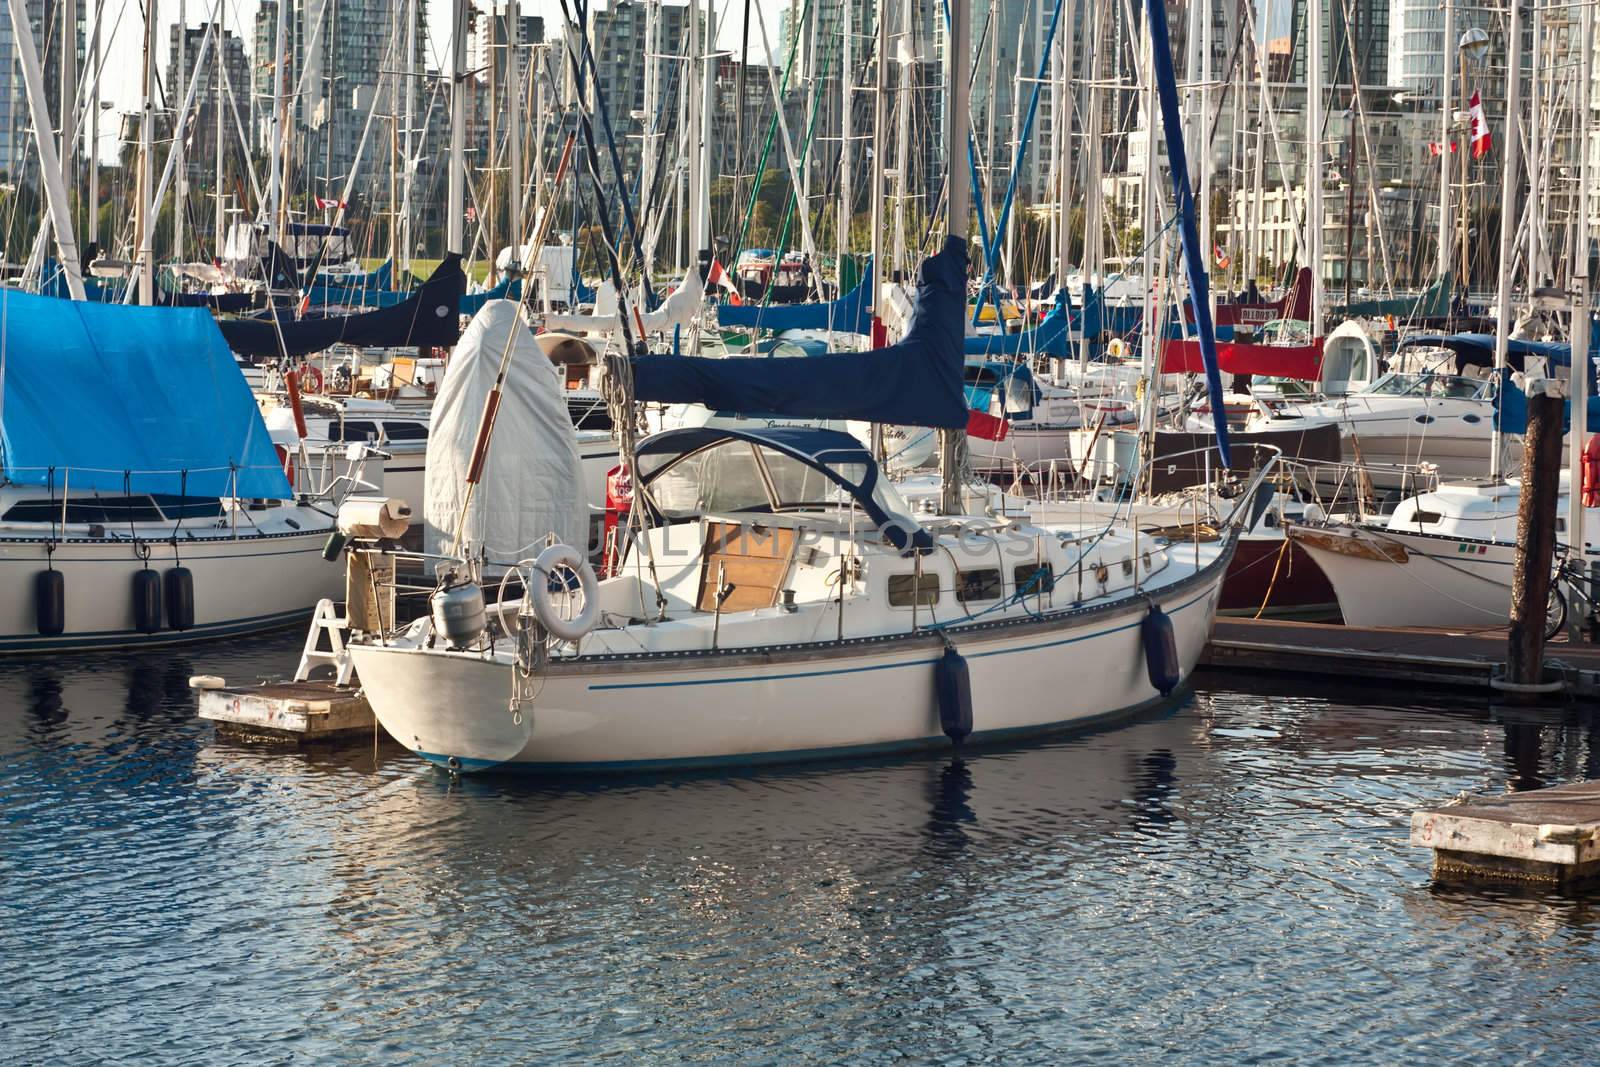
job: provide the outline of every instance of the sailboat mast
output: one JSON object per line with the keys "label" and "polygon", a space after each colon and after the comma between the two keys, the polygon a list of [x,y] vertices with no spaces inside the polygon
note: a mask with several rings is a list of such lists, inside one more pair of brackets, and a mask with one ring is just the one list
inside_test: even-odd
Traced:
{"label": "sailboat mast", "polygon": [[[1512,315],[1511,294],[1517,227],[1517,212],[1510,206],[1520,199],[1519,192],[1521,80],[1522,53],[1521,42],[1521,4],[1511,3],[1507,44],[1506,122],[1507,131],[1503,165],[1501,227],[1499,246],[1500,257],[1496,311],[1495,369],[1498,376],[1506,366]],[[1500,480],[1502,464],[1500,431],[1495,428],[1490,459],[1490,478],[1496,481]]]}
{"label": "sailboat mast", "polygon": [[[184,218],[187,201],[187,173],[184,128],[188,118],[187,113],[175,113],[173,117],[173,150],[176,154],[175,197],[174,202],[173,259],[178,262],[183,261]],[[188,80],[186,38],[186,0],[178,0],[177,39],[176,67],[179,79]],[[176,92],[176,86],[171,86],[169,91]]]}
{"label": "sailboat mast", "polygon": [[272,117],[270,127],[269,164],[267,202],[269,233],[281,238],[281,229],[284,194],[282,186],[282,174],[285,106],[285,67],[287,60],[287,11],[289,0],[275,0],[277,4],[273,61],[273,86]]}
{"label": "sailboat mast", "polygon": [[[1441,279],[1449,272],[1451,263],[1452,239],[1450,228],[1452,219],[1451,202],[1451,159],[1454,142],[1452,126],[1454,93],[1452,88],[1453,68],[1451,53],[1455,46],[1454,0],[1443,0],[1443,31],[1442,78],[1440,104],[1441,124],[1439,150],[1440,160],[1440,189],[1438,237],[1438,274]],[[1463,186],[1462,195],[1466,192]]]}
{"label": "sailboat mast", "polygon": [[[949,0],[950,23],[945,64],[945,82],[946,92],[943,137],[946,172],[947,235],[966,243],[970,225],[970,185],[960,172],[957,162],[968,141],[970,100],[971,28],[968,0]],[[939,430],[941,490],[941,509],[944,514],[958,514],[962,509],[962,467],[965,439],[963,430]]]}
{"label": "sailboat mast", "polygon": [[92,88],[87,105],[89,125],[86,153],[88,164],[87,241],[92,247],[98,240],[99,190],[99,89],[103,63],[101,48],[101,23],[104,7],[104,0],[95,0],[94,25],[91,35],[90,54],[94,69],[94,74],[91,82]]}
{"label": "sailboat mast", "polygon": [[871,274],[869,296],[873,319],[873,339],[880,339],[882,279],[883,275],[884,175],[883,136],[887,126],[887,67],[889,54],[888,15],[889,0],[880,0],[876,5],[876,58],[874,96],[874,109],[869,187]]}
{"label": "sailboat mast", "polygon": [[1568,436],[1570,480],[1568,502],[1567,544],[1577,566],[1585,567],[1585,507],[1580,490],[1587,438],[1588,374],[1593,364],[1589,353],[1591,337],[1590,226],[1592,167],[1590,156],[1590,129],[1593,86],[1593,50],[1588,44],[1594,40],[1594,6],[1586,4],[1581,8],[1580,19],[1579,80],[1573,95],[1579,175],[1573,262],[1574,314],[1570,334],[1571,348],[1569,393],[1573,424]]}
{"label": "sailboat mast", "polygon": [[143,94],[138,167],[137,211],[139,303],[150,306],[154,301],[153,233],[155,228],[153,194],[153,137],[155,85],[155,63],[157,12],[157,0],[149,0],[147,6],[143,58]]}
{"label": "sailboat mast", "polygon": [[523,241],[523,159],[522,136],[523,121],[521,16],[519,0],[508,0],[506,11],[507,18],[504,80],[506,88],[508,135],[508,227],[511,249],[511,263],[517,264],[521,262],[520,247]]}
{"label": "sailboat mast", "polygon": [[836,240],[838,295],[843,296],[844,262],[849,249],[849,234],[853,204],[853,191],[851,181],[851,123],[854,81],[852,20],[854,16],[855,5],[840,5],[838,9],[841,40],[841,62],[838,74],[840,89],[840,147],[839,196]]}
{"label": "sailboat mast", "polygon": [[81,301],[85,296],[77,247],[74,239],[70,207],[51,125],[41,68],[33,37],[29,30],[26,0],[8,0],[17,59],[22,69],[31,124],[39,157],[41,178],[45,188],[46,204],[60,262],[71,297]]}
{"label": "sailboat mast", "polygon": [[69,190],[75,187],[74,174],[76,126],[76,102],[79,96],[76,46],[77,0],[60,0],[59,93],[60,164],[63,181]]}
{"label": "sailboat mast", "polygon": [[1323,278],[1325,238],[1323,196],[1323,91],[1324,83],[1322,6],[1314,3],[1308,10],[1308,48],[1307,123],[1306,140],[1308,167],[1307,223],[1312,274],[1312,303],[1311,337],[1319,337],[1323,334],[1324,311],[1324,289]]}
{"label": "sailboat mast", "polygon": [[214,201],[214,223],[213,240],[214,252],[219,262],[223,256],[224,233],[226,222],[224,191],[226,150],[224,136],[224,117],[222,68],[226,53],[223,46],[222,8],[219,3],[214,18],[214,32],[217,50],[213,73],[213,97],[215,149],[213,197]]}
{"label": "sailboat mast", "polygon": [[396,266],[403,266],[404,273],[410,274],[414,244],[412,230],[412,199],[415,158],[413,132],[415,127],[416,65],[416,46],[417,0],[408,0],[406,7],[405,45],[406,49],[404,87],[403,126],[401,135],[402,161],[400,220],[400,263]]}
{"label": "sailboat mast", "polygon": [[464,254],[465,178],[465,146],[467,59],[466,55],[469,0],[452,0],[452,17],[450,41],[451,115],[450,148],[447,193],[447,228],[446,253]]}

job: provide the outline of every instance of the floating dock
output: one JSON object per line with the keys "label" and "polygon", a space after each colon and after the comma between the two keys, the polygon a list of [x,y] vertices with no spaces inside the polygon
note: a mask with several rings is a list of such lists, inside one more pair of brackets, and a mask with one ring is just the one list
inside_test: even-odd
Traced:
{"label": "floating dock", "polygon": [[288,681],[246,686],[199,689],[198,716],[216,722],[220,732],[242,737],[307,742],[371,735],[377,723],[368,702],[357,687],[336,685],[330,681]]}
{"label": "floating dock", "polygon": [[1477,800],[1413,813],[1410,843],[1434,850],[1434,877],[1443,880],[1486,880],[1568,885],[1600,877],[1600,782],[1584,782]]}
{"label": "floating dock", "polygon": [[[1436,686],[1491,691],[1505,659],[1507,644],[1505,630],[1389,629],[1287,621],[1219,618],[1200,665],[1205,667]],[[1570,643],[1559,637],[1546,645],[1546,669],[1563,680],[1567,694],[1600,696],[1600,645]]]}

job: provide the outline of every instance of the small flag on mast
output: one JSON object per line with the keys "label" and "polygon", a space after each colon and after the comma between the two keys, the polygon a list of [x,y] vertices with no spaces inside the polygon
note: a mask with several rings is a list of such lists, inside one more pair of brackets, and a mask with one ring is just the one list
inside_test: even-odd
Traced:
{"label": "small flag on mast", "polygon": [[1470,98],[1469,107],[1471,127],[1472,153],[1475,160],[1486,155],[1492,146],[1492,139],[1479,93],[1475,89]]}
{"label": "small flag on mast", "polygon": [[729,293],[729,302],[734,305],[739,305],[743,303],[737,287],[717,260],[713,257],[708,273],[708,281],[713,285],[721,288]]}

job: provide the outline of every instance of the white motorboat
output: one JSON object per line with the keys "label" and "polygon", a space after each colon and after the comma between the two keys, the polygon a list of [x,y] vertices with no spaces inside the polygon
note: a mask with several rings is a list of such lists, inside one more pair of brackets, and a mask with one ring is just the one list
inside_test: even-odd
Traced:
{"label": "white motorboat", "polygon": [[[1208,636],[1236,535],[1178,546],[1124,527],[1039,525],[984,517],[946,518],[925,527],[909,516],[866,449],[845,433],[808,428],[737,430],[708,427],[664,432],[639,444],[637,494],[656,521],[631,546],[616,576],[585,588],[577,624],[562,621],[558,600],[542,579],[529,585],[541,624],[573,639],[537,645],[529,613],[504,607],[494,625],[446,635],[427,617],[394,634],[357,636],[349,651],[375,713],[390,733],[421,756],[454,769],[595,770],[781,761],[940,745],[962,735],[962,706],[975,739],[1086,724],[1155,704],[1192,672]],[[524,574],[552,572],[551,559],[522,563]]]}
{"label": "white motorboat", "polygon": [[[1337,523],[1289,526],[1289,536],[1316,560],[1335,590],[1344,619],[1349,625],[1392,627],[1487,627],[1503,625],[1509,621],[1513,564],[1515,559],[1520,483],[1457,482],[1440,485],[1439,490],[1403,500],[1385,522]],[[1600,508],[1586,511],[1584,558],[1600,559],[1593,531],[1600,530]],[[1557,511],[1556,541],[1565,546],[1569,480],[1563,471]]]}

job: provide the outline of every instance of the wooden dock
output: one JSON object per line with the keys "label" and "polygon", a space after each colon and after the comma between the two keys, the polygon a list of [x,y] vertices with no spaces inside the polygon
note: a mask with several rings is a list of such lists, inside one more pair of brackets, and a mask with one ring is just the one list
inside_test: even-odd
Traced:
{"label": "wooden dock", "polygon": [[[1489,690],[1506,656],[1505,630],[1385,629],[1287,621],[1219,618],[1200,665],[1213,669],[1248,670],[1395,683]],[[1600,645],[1572,644],[1559,637],[1546,646],[1546,665],[1564,679],[1568,694],[1600,696]]]}
{"label": "wooden dock", "polygon": [[1441,880],[1491,880],[1568,885],[1600,877],[1600,782],[1591,781],[1477,800],[1417,812],[1412,815],[1410,843],[1434,850],[1434,875]]}
{"label": "wooden dock", "polygon": [[239,737],[308,742],[370,735],[375,728],[375,718],[364,696],[356,686],[340,687],[329,681],[290,681],[257,685],[199,689],[198,716],[216,722],[219,731]]}

